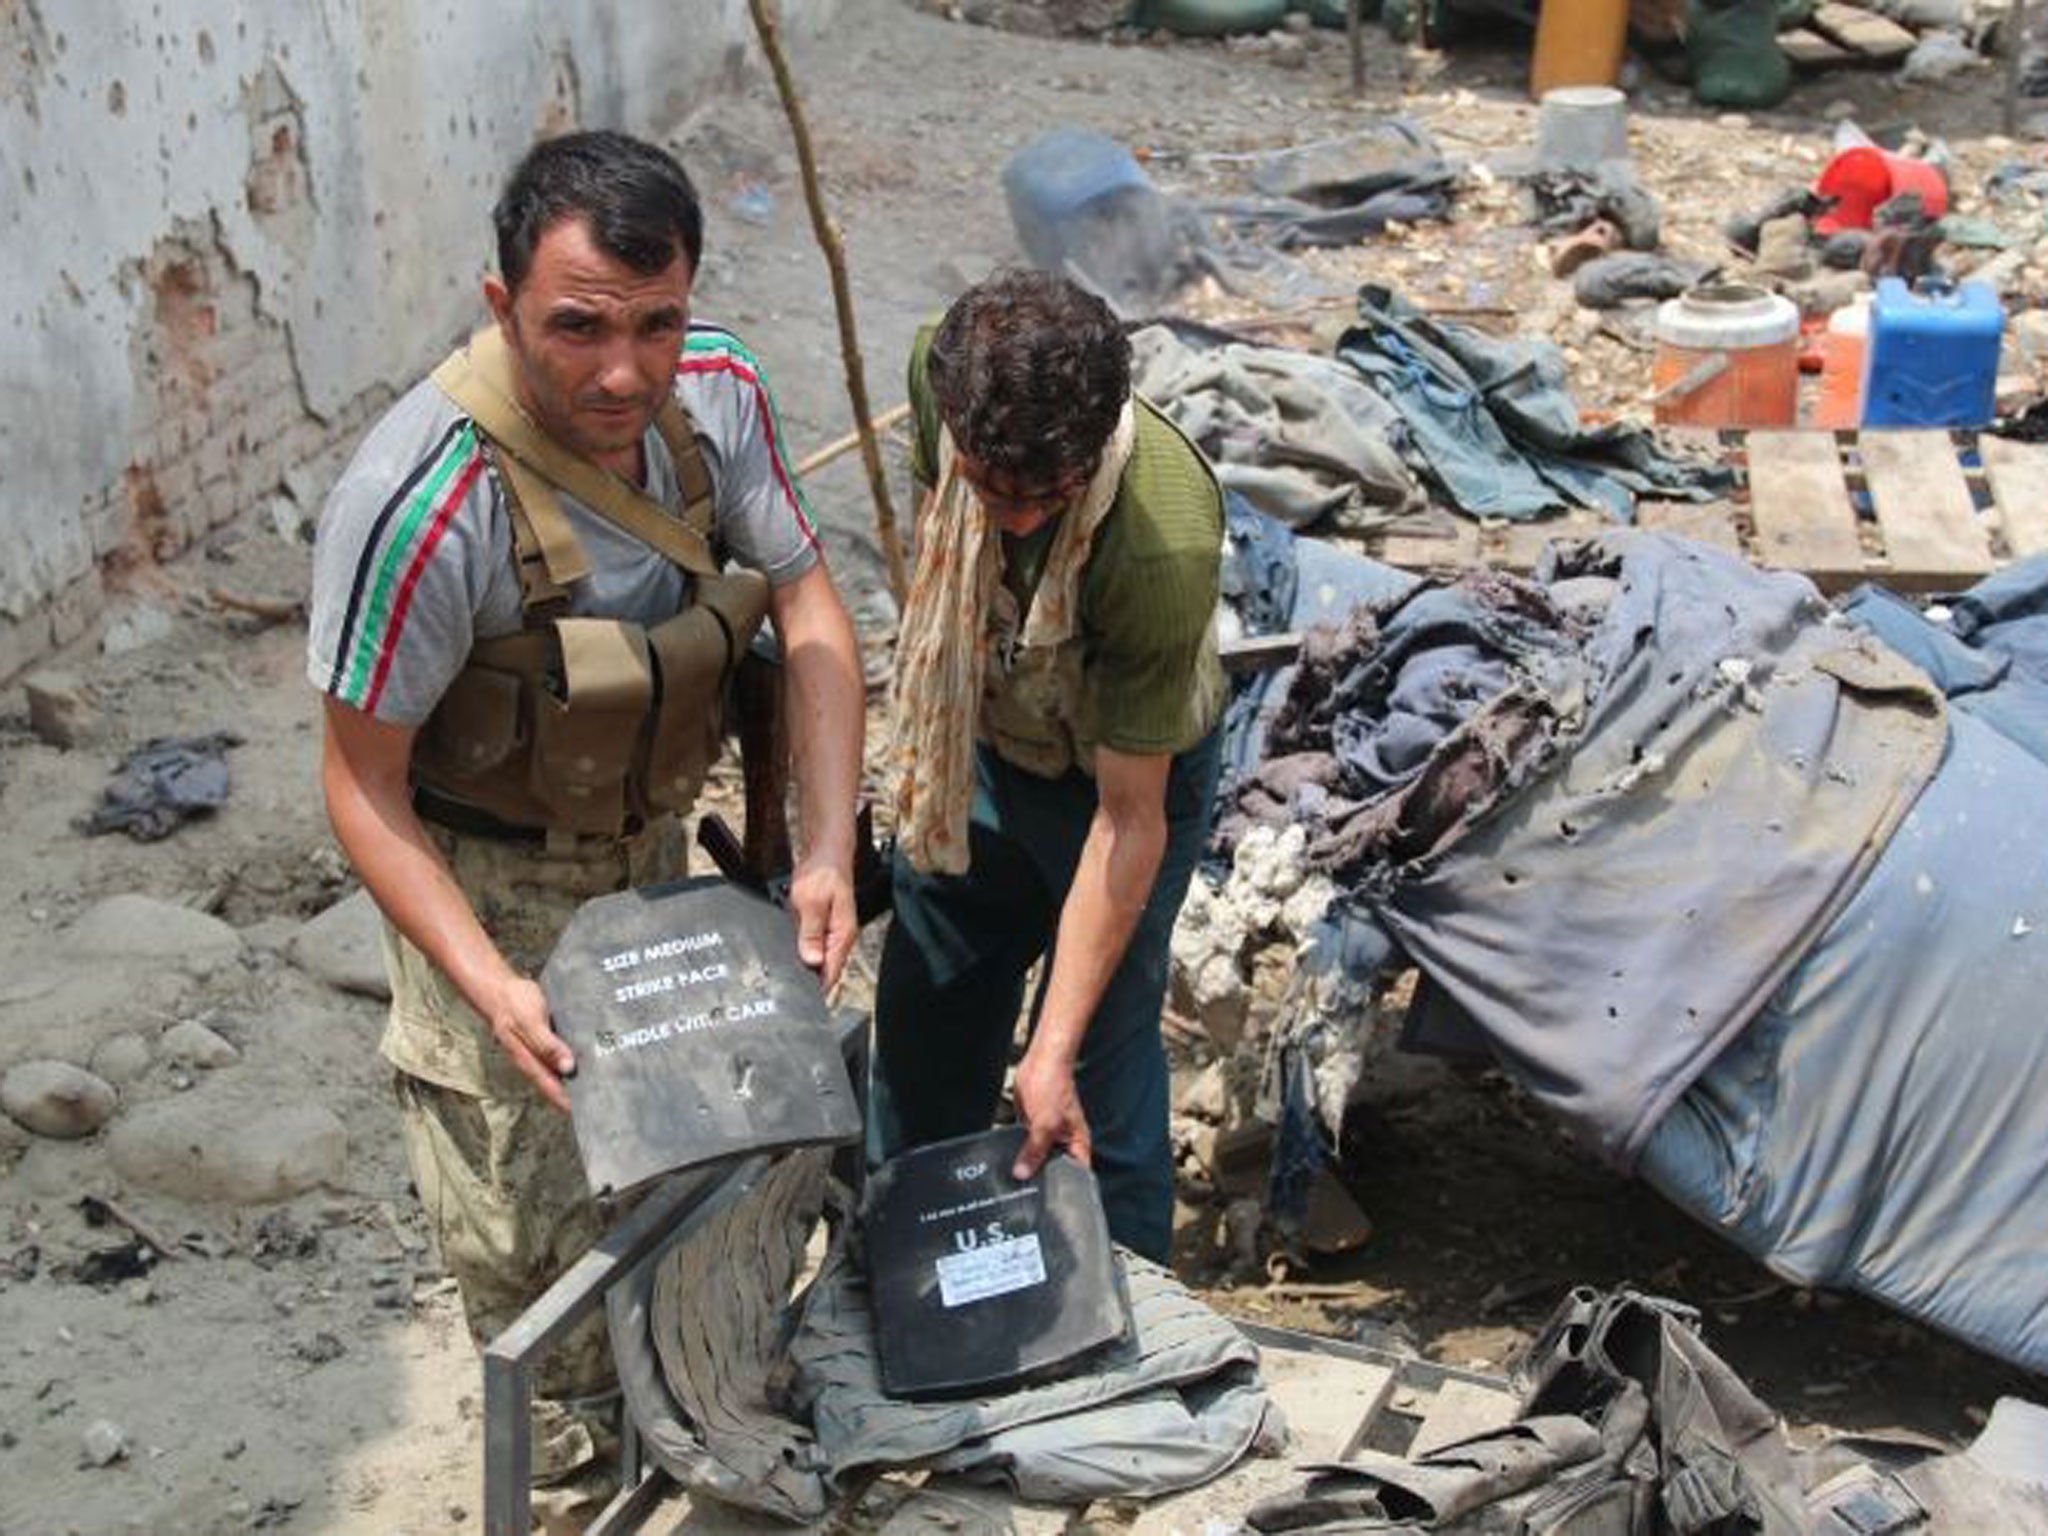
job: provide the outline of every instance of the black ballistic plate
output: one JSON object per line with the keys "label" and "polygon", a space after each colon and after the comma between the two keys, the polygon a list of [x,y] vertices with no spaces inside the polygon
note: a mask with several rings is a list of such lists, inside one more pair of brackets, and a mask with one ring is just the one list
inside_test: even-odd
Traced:
{"label": "black ballistic plate", "polygon": [[593,1193],[623,1192],[652,1177],[740,1154],[853,1140],[861,1131],[859,1112],[818,979],[799,959],[790,915],[759,897],[719,880],[698,879],[615,894],[586,902],[566,929],[540,977],[556,1029],[576,1054],[577,1068],[566,1084],[577,1141]]}
{"label": "black ballistic plate", "polygon": [[1093,1174],[1063,1153],[1055,1153],[1032,1181],[1020,1184],[1010,1174],[1025,1133],[1013,1126],[909,1150],[888,1162],[869,1179],[861,1220],[884,1392],[905,1399],[984,1395],[1060,1375],[1132,1335],[1130,1312]]}

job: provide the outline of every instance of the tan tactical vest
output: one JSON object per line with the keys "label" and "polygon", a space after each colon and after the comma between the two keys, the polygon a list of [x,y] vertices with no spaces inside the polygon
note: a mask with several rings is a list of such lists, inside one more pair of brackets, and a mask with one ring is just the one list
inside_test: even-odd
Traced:
{"label": "tan tactical vest", "polygon": [[[712,485],[694,429],[672,397],[658,413],[655,424],[673,461],[684,504],[680,516],[546,435],[517,404],[505,341],[491,326],[441,364],[432,378],[476,423],[506,495],[521,586],[523,629],[509,636],[480,640],[417,738],[411,766],[414,784],[506,823],[553,834],[620,835],[659,815],[689,808],[721,746],[727,683],[767,610],[767,582],[755,571],[722,571],[710,546]],[[656,625],[567,615],[569,584],[589,574],[589,561],[558,498],[561,491],[673,561],[690,575],[687,603],[677,615]]]}
{"label": "tan tactical vest", "polygon": [[[990,653],[978,719],[981,734],[1001,759],[1043,778],[1058,778],[1075,767],[1092,777],[1100,729],[1086,674],[1087,638],[1079,632],[1078,614],[1074,633],[1055,644],[1018,644],[1024,618],[1012,593],[999,585],[989,628]],[[1213,622],[1204,641],[1206,653],[1187,704],[1191,718],[1212,722],[1221,713],[1221,669],[1213,659],[1217,638]],[[1139,406],[1182,439],[1214,484],[1215,474],[1207,459],[1171,419],[1141,402]]]}
{"label": "tan tactical vest", "polygon": [[1093,723],[1085,719],[1085,638],[1078,633],[1054,645],[1022,645],[1015,640],[1023,621],[1012,593],[999,585],[991,627],[990,652],[979,716],[979,727],[992,748],[1002,759],[1044,778],[1058,778],[1074,767],[1093,773]]}

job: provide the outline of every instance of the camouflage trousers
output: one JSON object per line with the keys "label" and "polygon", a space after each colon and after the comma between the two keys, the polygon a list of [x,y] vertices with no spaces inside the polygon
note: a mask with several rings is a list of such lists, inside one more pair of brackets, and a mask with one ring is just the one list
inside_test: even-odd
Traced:
{"label": "camouflage trousers", "polygon": [[[393,1067],[408,1159],[445,1268],[457,1282],[471,1335],[481,1348],[516,1320],[618,1217],[616,1208],[592,1200],[568,1118],[546,1103],[502,1054],[485,1024],[439,969],[387,923],[382,943],[393,999],[381,1050]],[[535,975],[571,915],[588,898],[681,875],[685,861],[680,825],[671,820],[631,840],[584,840],[566,852],[429,830],[481,921],[512,965]],[[535,1369],[533,1481],[539,1486],[581,1480],[616,1461],[618,1397],[602,1307],[542,1356]]]}

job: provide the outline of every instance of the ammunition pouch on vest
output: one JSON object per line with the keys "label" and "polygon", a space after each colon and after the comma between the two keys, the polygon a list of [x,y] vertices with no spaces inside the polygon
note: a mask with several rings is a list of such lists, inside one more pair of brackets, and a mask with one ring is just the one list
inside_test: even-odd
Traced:
{"label": "ammunition pouch on vest", "polygon": [[[990,633],[992,660],[978,716],[979,732],[1002,760],[1042,778],[1055,779],[1076,768],[1093,777],[1095,751],[1102,726],[1088,685],[1086,637],[1077,632],[1053,643],[1025,644],[1018,642],[1025,620],[1008,594],[998,593],[999,610]],[[1207,652],[1188,700],[1189,719],[1207,724],[1219,719],[1223,703],[1220,666],[1213,658],[1218,639],[1213,623],[1204,643]],[[1221,503],[1222,488],[1204,454],[1174,422],[1142,398],[1134,407],[1179,438],[1202,468]]]}
{"label": "ammunition pouch on vest", "polygon": [[[548,438],[516,404],[503,339],[491,328],[440,365],[433,377],[485,435],[513,525],[524,625],[518,633],[479,641],[417,737],[411,767],[414,784],[513,828],[612,837],[692,804],[721,746],[727,685],[767,611],[767,581],[756,572],[722,571],[709,545],[711,483],[694,430],[672,398],[656,417],[686,503],[680,516]],[[567,615],[568,584],[589,573],[588,561],[558,500],[561,490],[684,568],[691,580],[684,608],[656,625]]]}

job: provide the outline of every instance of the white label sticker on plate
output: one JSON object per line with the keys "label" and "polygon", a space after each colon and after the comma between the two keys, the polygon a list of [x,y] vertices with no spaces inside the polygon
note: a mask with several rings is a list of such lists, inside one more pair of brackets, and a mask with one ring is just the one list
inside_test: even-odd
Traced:
{"label": "white label sticker on plate", "polygon": [[942,1303],[947,1309],[1020,1290],[1045,1282],[1046,1274],[1040,1244],[1034,1233],[947,1255],[936,1260]]}

